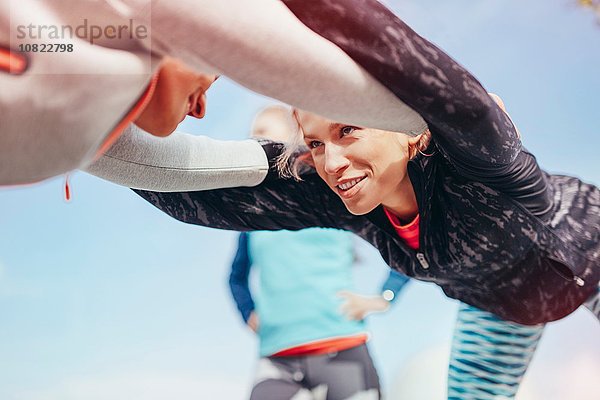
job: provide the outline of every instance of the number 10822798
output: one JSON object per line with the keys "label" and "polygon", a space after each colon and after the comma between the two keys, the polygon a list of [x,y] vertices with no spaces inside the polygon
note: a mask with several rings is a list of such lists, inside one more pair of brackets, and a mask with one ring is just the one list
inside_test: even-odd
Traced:
{"label": "number 10822798", "polygon": [[50,53],[50,52],[54,53],[59,52],[63,53],[68,51],[69,53],[74,51],[74,44],[56,43],[52,43],[48,44],[44,43],[38,44],[32,44],[28,43],[26,44],[19,44],[19,51],[28,53],[31,52],[38,52],[43,53],[45,52]]}

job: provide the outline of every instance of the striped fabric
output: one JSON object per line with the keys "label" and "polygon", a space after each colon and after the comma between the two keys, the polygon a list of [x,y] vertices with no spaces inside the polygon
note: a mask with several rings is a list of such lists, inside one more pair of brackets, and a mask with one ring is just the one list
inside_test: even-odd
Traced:
{"label": "striped fabric", "polygon": [[448,376],[448,400],[502,400],[513,399],[518,391],[519,385],[533,355],[545,325],[527,326],[502,320],[492,314],[462,303],[458,315],[455,329]]}
{"label": "striped fabric", "polygon": [[584,304],[586,308],[588,308],[600,321],[600,282],[597,290],[595,294],[591,296],[589,300],[585,303]]}

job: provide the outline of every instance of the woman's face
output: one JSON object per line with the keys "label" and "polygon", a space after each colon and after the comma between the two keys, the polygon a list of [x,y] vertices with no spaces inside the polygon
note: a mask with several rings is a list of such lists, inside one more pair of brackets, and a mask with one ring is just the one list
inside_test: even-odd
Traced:
{"label": "woman's face", "polygon": [[315,167],[319,175],[342,200],[351,214],[360,215],[368,213],[381,204],[392,205],[396,203],[400,192],[405,186],[406,181],[410,182],[407,176],[407,165],[409,158],[409,136],[400,133],[371,129],[367,129],[336,123],[310,113],[298,111],[298,121],[303,131],[305,144],[309,147]]}
{"label": "woman's face", "polygon": [[172,133],[180,122],[188,115],[198,118],[203,118],[206,111],[206,92],[215,80],[217,76],[199,73],[192,69],[182,62],[174,58],[166,57],[162,62],[158,77],[158,81],[153,95],[147,106],[136,121],[136,125],[148,132],[157,136],[166,136]]}

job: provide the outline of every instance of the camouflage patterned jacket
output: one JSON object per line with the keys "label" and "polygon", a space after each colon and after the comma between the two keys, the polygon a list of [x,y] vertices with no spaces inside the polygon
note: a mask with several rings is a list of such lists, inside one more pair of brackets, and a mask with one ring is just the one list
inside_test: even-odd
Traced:
{"label": "camouflage patterned jacket", "polygon": [[[354,232],[375,246],[389,265],[409,276],[438,284],[448,296],[496,314],[505,319],[525,324],[536,324],[559,319],[572,312],[597,290],[600,273],[600,190],[575,178],[547,174],[540,169],[533,155],[523,149],[517,132],[507,115],[496,106],[476,79],[439,49],[418,35],[375,0],[320,0],[316,1],[284,0],[285,4],[309,27],[338,45],[402,100],[422,115],[429,125],[434,140],[428,151],[409,162],[408,171],[416,193],[420,215],[420,250],[412,250],[398,237],[380,207],[365,216],[354,216],[347,211],[339,198],[312,172],[305,174],[303,182],[281,179],[274,172],[258,187],[224,189],[201,192],[165,193],[138,191],[141,196],[169,215],[187,223],[234,230],[298,229],[316,226],[346,229]],[[277,155],[278,146],[264,143],[263,147],[272,160]]]}

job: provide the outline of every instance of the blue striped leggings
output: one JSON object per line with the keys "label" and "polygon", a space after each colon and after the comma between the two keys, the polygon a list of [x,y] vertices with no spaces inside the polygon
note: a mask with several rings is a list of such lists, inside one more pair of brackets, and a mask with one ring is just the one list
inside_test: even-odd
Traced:
{"label": "blue striped leggings", "polygon": [[[502,320],[490,313],[462,303],[458,315],[453,340],[448,377],[448,400],[509,400],[515,397],[521,381],[531,360],[543,331],[544,325],[526,326]],[[587,302],[586,306],[600,319],[600,287],[598,293]]]}

